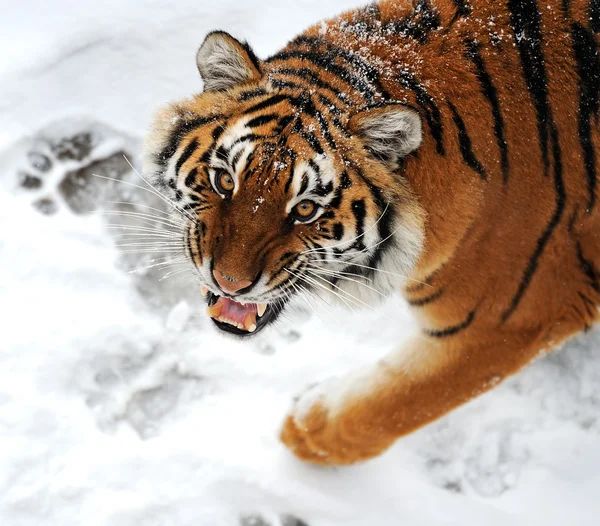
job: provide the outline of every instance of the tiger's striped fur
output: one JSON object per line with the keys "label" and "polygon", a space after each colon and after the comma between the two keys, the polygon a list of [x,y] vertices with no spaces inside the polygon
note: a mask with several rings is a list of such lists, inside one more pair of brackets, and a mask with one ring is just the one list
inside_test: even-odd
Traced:
{"label": "tiger's striped fur", "polygon": [[[186,234],[186,250],[211,293],[223,294],[210,274],[216,267],[229,279],[253,284],[235,297],[241,303],[263,302],[277,305],[303,288],[336,293],[344,303],[369,302],[372,296],[402,290],[417,316],[424,337],[416,337],[380,363],[341,380],[318,386],[302,396],[283,426],[282,439],[301,459],[324,464],[350,463],[377,455],[401,436],[437,418],[501,381],[541,354],[595,322],[600,301],[600,206],[598,192],[600,129],[600,2],[595,0],[384,0],[312,27],[266,61],[257,60],[250,48],[224,33],[211,33],[198,54],[198,65],[205,82],[205,93],[161,110],[145,145],[146,170],[192,218]],[[311,222],[293,221],[294,206],[308,196],[319,212]],[[214,178],[224,170],[231,175],[235,190],[228,197],[214,191]],[[308,271],[321,267],[320,278]]]}

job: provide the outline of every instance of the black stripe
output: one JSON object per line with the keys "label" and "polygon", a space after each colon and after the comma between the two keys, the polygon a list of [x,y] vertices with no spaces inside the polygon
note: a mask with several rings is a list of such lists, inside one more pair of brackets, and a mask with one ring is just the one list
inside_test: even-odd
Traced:
{"label": "black stripe", "polygon": [[245,115],[264,109],[274,106],[287,99],[287,96],[282,94],[276,94],[271,97],[260,102],[252,106],[244,111]]}
{"label": "black stripe", "polygon": [[344,234],[344,227],[342,223],[335,223],[333,226],[333,235],[335,240],[339,241],[343,238]]}
{"label": "black stripe", "polygon": [[577,252],[577,256],[582,270],[588,278],[592,287],[593,287],[595,291],[600,292],[600,283],[598,274],[595,269],[593,265],[590,261],[586,260],[583,254],[583,250],[580,242],[577,240],[576,248]]}
{"label": "black stripe", "polygon": [[[329,98],[323,94],[319,93],[318,97],[321,104],[325,106],[329,112],[334,115],[340,116],[344,114],[344,110],[343,110],[338,106]],[[338,122],[339,124],[339,119]]]}
{"label": "black stripe", "polygon": [[468,1],[469,0],[454,0],[454,2],[456,9],[455,13],[452,18],[444,29],[444,33],[448,33],[453,26],[459,19],[464,18],[470,15],[472,11],[472,8]]}
{"label": "black stripe", "polygon": [[178,160],[175,166],[175,173],[178,177],[179,171],[182,166],[194,153],[198,147],[198,142],[195,137],[186,147],[181,155]]}
{"label": "black stripe", "polygon": [[296,162],[296,158],[297,158],[296,154],[293,150],[289,149],[288,148],[288,152],[290,159],[290,169],[288,179],[286,182],[285,187],[285,193],[287,194],[291,185],[293,181],[295,169]]}
{"label": "black stripe", "polygon": [[325,53],[333,59],[339,58],[345,61],[351,66],[350,70],[358,70],[376,89],[383,98],[391,100],[391,96],[383,86],[380,81],[380,73],[378,69],[365,60],[359,55],[351,51],[333,45],[321,37],[316,37],[301,35],[294,40],[295,43],[302,43],[307,45],[311,51],[315,46],[322,45],[325,49]]}
{"label": "black stripe", "polygon": [[468,328],[472,323],[475,317],[476,311],[469,312],[469,314],[465,321],[464,321],[458,325],[449,327],[444,329],[436,330],[424,330],[425,334],[431,337],[439,338],[443,338],[453,336]]}
{"label": "black stripe", "polygon": [[[378,222],[378,233],[380,241],[378,242],[374,252],[369,261],[368,265],[372,267],[377,267],[388,248],[394,244],[391,228],[392,222],[395,215],[393,205],[388,202],[384,196],[384,192],[371,181],[358,166],[353,166],[354,170],[365,183],[369,189],[373,200],[377,206]],[[372,270],[368,273],[372,276],[375,272]],[[345,157],[343,161],[347,164]]]}
{"label": "black stripe", "polygon": [[417,0],[414,11],[409,16],[402,20],[386,25],[385,30],[393,32],[416,40],[422,44],[426,43],[431,32],[440,29],[441,25],[440,15],[437,9],[433,8],[428,0]]}
{"label": "black stripe", "polygon": [[262,73],[261,63],[260,62],[258,58],[255,54],[254,52],[247,42],[239,42],[248,55],[248,57],[258,72]]}
{"label": "black stripe", "polygon": [[527,87],[533,100],[537,115],[538,133],[541,152],[545,172],[547,176],[550,163],[549,156],[550,108],[548,97],[548,85],[542,49],[542,37],[540,24],[541,22],[536,0],[509,0],[508,5],[511,15],[511,23],[516,44],[519,50],[522,67]]}
{"label": "black stripe", "polygon": [[482,92],[490,104],[494,122],[494,131],[501,158],[501,165],[504,183],[508,183],[509,173],[509,162],[508,145],[506,141],[504,128],[505,126],[496,89],[494,85],[491,77],[487,71],[477,43],[473,41],[467,41],[467,57],[472,61],[476,68],[478,79],[481,85]]}
{"label": "black stripe", "polygon": [[263,125],[278,119],[279,116],[275,114],[268,114],[266,115],[262,115],[255,117],[247,122],[246,126],[252,128],[259,127]]}
{"label": "black stripe", "polygon": [[562,7],[563,13],[565,17],[568,17],[570,12],[571,0],[562,0]]}
{"label": "black stripe", "polygon": [[561,153],[560,149],[558,132],[554,124],[551,133],[551,139],[553,148],[554,166],[554,182],[556,190],[556,207],[551,219],[542,235],[537,241],[536,248],[526,268],[518,289],[509,307],[502,315],[502,321],[506,322],[518,306],[524,295],[538,266],[540,258],[551,237],[552,234],[558,225],[564,212],[566,201],[566,195],[564,186]]}
{"label": "black stripe", "polygon": [[268,59],[267,62],[278,61],[285,61],[289,59],[298,59],[307,61],[335,76],[361,94],[370,101],[374,101],[376,92],[373,86],[362,75],[358,75],[351,69],[347,69],[334,62],[336,56],[330,56],[308,51],[284,51]]}
{"label": "black stripe", "polygon": [[319,155],[324,155],[324,150],[321,144],[316,136],[311,132],[307,132],[303,131],[301,134],[302,138],[306,141],[314,152]]}
{"label": "black stripe", "polygon": [[318,112],[316,117],[323,136],[328,144],[332,150],[337,151],[337,146],[335,140],[331,134],[328,124],[328,122],[322,112]]}
{"label": "black stripe", "polygon": [[249,91],[243,92],[238,96],[238,101],[242,102],[250,100],[258,97],[265,96],[269,93],[263,88],[257,88]]}
{"label": "black stripe", "polygon": [[453,0],[456,7],[456,17],[465,17],[471,14],[472,8],[468,0]]}
{"label": "black stripe", "polygon": [[423,86],[419,84],[412,74],[406,70],[402,70],[398,79],[405,87],[415,93],[417,103],[421,108],[425,114],[425,118],[427,122],[432,136],[436,143],[436,150],[438,154],[445,155],[445,150],[443,140],[443,126],[441,114],[435,101]]}
{"label": "black stripe", "polygon": [[298,195],[302,195],[307,189],[309,185],[309,181],[308,174],[304,173],[301,178],[301,184],[298,193]]}
{"label": "black stripe", "polygon": [[588,214],[594,206],[596,201],[596,186],[597,182],[595,149],[592,138],[592,118],[598,116],[600,91],[600,59],[594,35],[587,29],[579,23],[574,23],[572,27],[572,36],[579,77],[579,102],[578,131],[579,139],[583,153],[589,196],[588,197],[587,210]]}
{"label": "black stripe", "polygon": [[256,142],[262,139],[268,138],[270,136],[259,134],[249,133],[239,137],[227,148],[222,145],[217,149],[217,153],[218,157],[227,162],[229,162],[229,156],[232,150],[237,146],[242,143],[247,142]]}
{"label": "black stripe", "polygon": [[594,33],[600,33],[600,0],[590,0],[589,9],[589,18],[592,29]]}
{"label": "black stripe", "polygon": [[285,115],[279,119],[277,126],[280,131],[281,131],[285,130],[288,126],[296,117],[293,115]]}
{"label": "black stripe", "polygon": [[448,105],[453,115],[453,118],[458,131],[459,147],[463,160],[469,167],[478,173],[483,180],[487,180],[487,175],[485,169],[475,155],[472,148],[472,142],[468,134],[464,121],[453,104],[448,101]]}
{"label": "black stripe", "polygon": [[[364,226],[366,214],[366,209],[364,200],[354,200],[351,205],[351,209],[356,221],[355,231],[356,237],[362,236],[364,232]],[[359,238],[360,242],[363,247],[362,239]]]}
{"label": "black stripe", "polygon": [[440,290],[433,294],[424,298],[415,300],[407,299],[407,301],[411,306],[416,307],[422,307],[436,301],[442,297],[444,293],[444,289],[440,289]]}
{"label": "black stripe", "polygon": [[[324,89],[333,93],[339,100],[345,104],[350,104],[351,102],[347,95],[334,86],[324,80],[314,71],[308,68],[288,68],[278,68],[273,70],[270,74],[272,76],[283,75],[288,76],[297,77],[321,89]],[[303,89],[307,89],[305,85]]]}
{"label": "black stripe", "polygon": [[184,139],[187,134],[196,129],[211,123],[222,117],[220,115],[218,116],[201,117],[187,121],[180,121],[171,132],[166,146],[155,157],[155,162],[161,166],[164,167],[168,161],[176,152],[180,142]]}
{"label": "black stripe", "polygon": [[196,179],[198,172],[198,168],[194,167],[189,173],[186,178],[184,183],[186,187],[190,188],[194,187],[196,183]]}
{"label": "black stripe", "polygon": [[246,149],[244,148],[240,148],[236,153],[232,159],[231,162],[231,168],[233,172],[233,173],[237,173],[237,165],[241,158],[244,153],[245,153]]}

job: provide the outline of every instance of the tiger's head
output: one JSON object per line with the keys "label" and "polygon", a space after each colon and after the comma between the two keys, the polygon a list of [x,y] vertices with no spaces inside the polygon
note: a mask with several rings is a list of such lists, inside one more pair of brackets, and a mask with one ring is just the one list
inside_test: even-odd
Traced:
{"label": "tiger's head", "polygon": [[[247,45],[220,31],[208,36],[197,53],[197,65],[204,83],[204,93],[160,109],[144,145],[144,173],[171,203],[183,222],[182,248],[199,278],[198,288],[207,297],[209,314],[219,329],[241,336],[254,334],[277,319],[290,297],[307,292],[331,294],[348,307],[358,307],[399,287],[416,262],[423,243],[423,212],[400,173],[404,158],[416,150],[422,141],[421,121],[416,109],[389,101],[365,106],[362,95],[340,87],[316,66],[310,68],[294,55],[260,62]],[[287,76],[290,68],[305,70],[306,83],[290,82]]]}

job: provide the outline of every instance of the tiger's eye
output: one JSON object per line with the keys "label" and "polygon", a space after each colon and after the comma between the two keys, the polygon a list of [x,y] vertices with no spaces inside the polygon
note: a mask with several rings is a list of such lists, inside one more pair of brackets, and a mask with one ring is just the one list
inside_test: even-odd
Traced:
{"label": "tiger's eye", "polygon": [[307,221],[313,218],[317,212],[318,208],[317,204],[312,201],[308,200],[304,200],[299,203],[295,206],[293,210],[294,214],[298,220],[303,221]]}
{"label": "tiger's eye", "polygon": [[234,190],[235,186],[235,182],[233,178],[229,173],[223,171],[216,174],[216,184],[219,190],[223,193],[230,193]]}

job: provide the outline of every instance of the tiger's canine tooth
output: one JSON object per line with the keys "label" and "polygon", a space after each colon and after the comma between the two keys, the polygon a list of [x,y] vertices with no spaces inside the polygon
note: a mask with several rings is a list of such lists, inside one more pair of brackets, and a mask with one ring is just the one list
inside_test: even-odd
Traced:
{"label": "tiger's canine tooth", "polygon": [[206,297],[208,293],[208,289],[205,287],[201,287],[201,295],[204,297]]}
{"label": "tiger's canine tooth", "polygon": [[254,333],[257,327],[256,324],[251,324],[251,325],[247,327],[247,330],[252,333],[253,331]]}
{"label": "tiger's canine tooth", "polygon": [[259,317],[262,317],[264,314],[267,308],[267,304],[257,304],[257,312]]}

